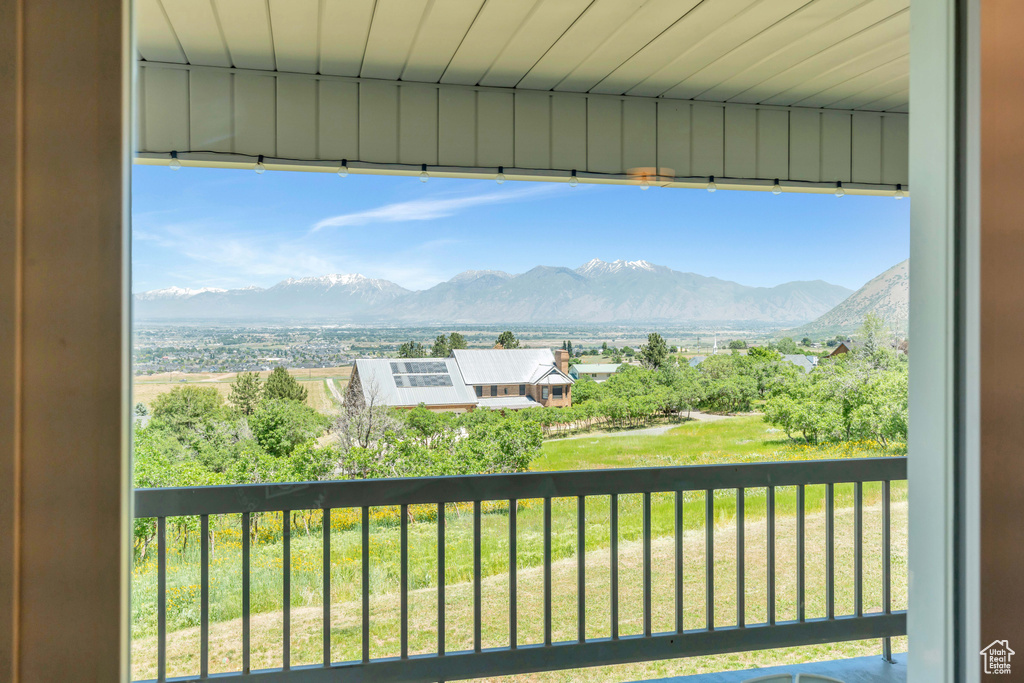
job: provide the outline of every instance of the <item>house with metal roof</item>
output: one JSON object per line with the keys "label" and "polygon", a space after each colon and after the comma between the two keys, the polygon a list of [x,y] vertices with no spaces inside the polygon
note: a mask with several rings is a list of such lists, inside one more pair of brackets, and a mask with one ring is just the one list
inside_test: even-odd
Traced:
{"label": "house with metal roof", "polygon": [[621,365],[617,363],[605,364],[593,363],[595,364],[587,364],[581,363],[569,367],[569,375],[575,380],[583,376],[589,377],[596,382],[603,382],[610,378],[610,376],[616,372]]}
{"label": "house with metal roof", "polygon": [[455,412],[465,412],[477,407],[476,395],[463,379],[458,363],[452,358],[424,358],[420,359],[361,359],[356,361],[346,395],[346,402],[352,401],[358,405],[371,406],[385,405],[400,408],[412,408],[422,404],[431,409]]}
{"label": "house with metal roof", "polygon": [[817,365],[819,360],[818,357],[801,354],[784,354],[782,357],[784,361],[790,362],[800,368],[806,373],[811,372]]}
{"label": "house with metal roof", "polygon": [[362,359],[356,361],[346,399],[361,405],[384,405],[400,408],[412,408],[422,404],[431,410],[464,412],[477,408],[518,410],[533,407],[570,405],[573,380],[568,373],[568,354],[560,349],[557,356],[548,349],[488,349],[484,350],[455,350],[450,358],[388,359]]}
{"label": "house with metal roof", "polygon": [[457,362],[467,384],[473,387],[479,406],[496,409],[518,409],[540,406],[571,406],[571,387],[575,380],[569,375],[568,354],[565,350],[559,349],[553,352],[549,349],[457,349],[452,352],[452,356]]}

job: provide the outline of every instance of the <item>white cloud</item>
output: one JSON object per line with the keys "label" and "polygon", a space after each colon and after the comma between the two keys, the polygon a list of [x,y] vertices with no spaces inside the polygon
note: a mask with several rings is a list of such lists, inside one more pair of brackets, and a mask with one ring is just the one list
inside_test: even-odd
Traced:
{"label": "white cloud", "polygon": [[322,220],[313,225],[311,232],[316,232],[329,227],[339,227],[358,226],[377,223],[388,223],[431,220],[451,216],[465,209],[490,204],[510,202],[548,193],[553,188],[543,185],[515,190],[486,193],[481,195],[414,200],[389,204],[372,209],[329,217]]}

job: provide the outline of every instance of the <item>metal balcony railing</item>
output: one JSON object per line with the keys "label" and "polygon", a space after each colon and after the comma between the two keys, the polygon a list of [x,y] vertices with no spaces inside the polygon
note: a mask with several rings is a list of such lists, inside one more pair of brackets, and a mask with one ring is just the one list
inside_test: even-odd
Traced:
{"label": "metal balcony railing", "polygon": [[[156,518],[158,542],[157,681],[166,679],[167,608],[166,519],[181,516],[199,516],[201,527],[200,678],[253,678],[263,682],[311,683],[342,681],[441,681],[873,638],[885,639],[906,634],[906,611],[892,611],[890,560],[890,482],[906,479],[906,457],[468,476],[136,490],[135,518]],[[283,512],[283,668],[250,671],[250,534],[242,532],[242,673],[209,675],[209,515],[241,514],[241,529],[248,530],[251,513]],[[445,504],[473,503],[473,650],[452,652],[445,647],[445,571],[438,570],[437,603],[437,652],[424,655],[409,655],[408,506],[437,504],[437,564],[445,568]],[[291,511],[323,510],[323,664],[290,666]],[[361,661],[337,662],[332,659],[330,634],[331,614],[330,510],[361,507],[362,579]],[[399,657],[371,658],[370,613],[370,507],[400,506],[401,648]],[[481,502],[509,502],[509,643],[507,647],[482,648],[481,573]],[[544,638],[531,645],[518,644],[516,584],[517,500],[543,499]],[[577,498],[577,581],[578,634],[574,641],[552,642],[552,498]],[[610,638],[586,638],[586,575],[584,522],[587,497],[610,496]],[[637,635],[619,635],[619,495],[643,494],[643,632]],[[652,633],[651,493],[675,494],[675,630]],[[705,628],[684,630],[683,580],[683,524],[684,492],[705,491],[706,584]],[[766,489],[767,621],[759,624],[746,624],[744,550],[745,489]],[[735,490],[736,504],[736,624],[715,626],[714,492]],[[826,617],[808,619],[805,610],[805,486],[826,486]],[[796,487],[796,620],[776,620],[776,487]],[[835,484],[854,484],[854,612],[848,616],[835,614]],[[863,591],[863,484],[882,482],[882,611],[865,614]]]}

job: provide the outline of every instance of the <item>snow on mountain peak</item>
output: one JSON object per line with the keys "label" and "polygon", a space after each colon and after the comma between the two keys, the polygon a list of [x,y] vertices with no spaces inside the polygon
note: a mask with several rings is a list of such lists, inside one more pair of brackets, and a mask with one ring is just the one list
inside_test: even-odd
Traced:
{"label": "snow on mountain peak", "polygon": [[634,270],[653,271],[658,267],[645,260],[630,261],[619,259],[609,263],[596,258],[589,261],[576,270],[578,274],[586,276],[609,274],[617,273],[623,270]]}
{"label": "snow on mountain peak", "polygon": [[370,280],[361,274],[329,274],[322,276],[311,276],[300,278],[290,278],[281,283],[285,285],[303,284],[326,285],[330,287],[337,285],[352,285]]}
{"label": "snow on mountain peak", "polygon": [[147,300],[166,298],[186,298],[205,293],[222,293],[228,291],[224,289],[209,287],[195,289],[172,286],[167,288],[147,291],[138,295],[139,298]]}

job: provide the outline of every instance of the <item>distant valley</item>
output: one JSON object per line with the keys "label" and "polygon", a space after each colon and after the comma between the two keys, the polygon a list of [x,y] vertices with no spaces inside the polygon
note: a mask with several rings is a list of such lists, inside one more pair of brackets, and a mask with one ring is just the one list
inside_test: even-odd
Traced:
{"label": "distant valley", "polygon": [[819,280],[791,282],[769,288],[745,286],[735,282],[675,270],[643,261],[601,261],[595,259],[575,269],[542,265],[517,275],[491,270],[463,272],[448,281],[422,291],[410,291],[390,281],[349,274],[289,279],[268,288],[190,290],[176,287],[134,295],[135,318],[140,321],[303,322],[401,324],[454,323],[692,323],[726,321],[792,326],[807,323],[823,316],[851,295],[851,290]]}

